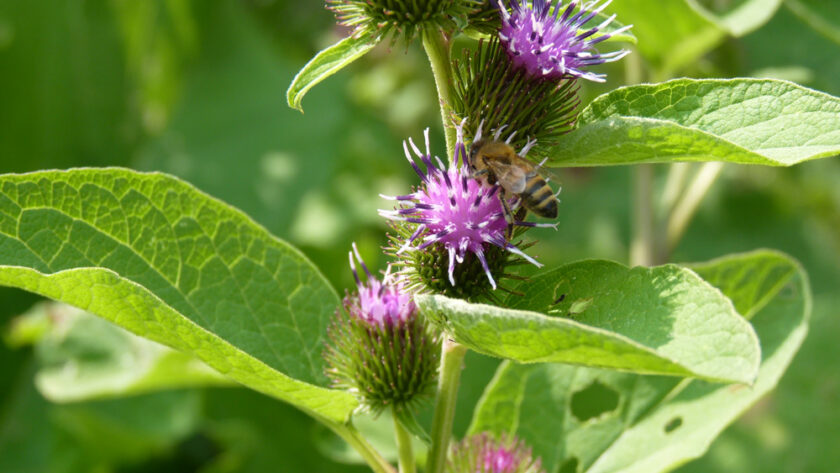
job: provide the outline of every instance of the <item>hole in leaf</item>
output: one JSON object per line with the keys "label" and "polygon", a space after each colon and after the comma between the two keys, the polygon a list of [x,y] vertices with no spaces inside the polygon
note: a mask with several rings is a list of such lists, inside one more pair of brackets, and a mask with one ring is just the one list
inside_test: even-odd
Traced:
{"label": "hole in leaf", "polygon": [[666,433],[670,433],[678,428],[682,425],[682,418],[680,417],[676,417],[672,419],[664,426],[664,430]]}
{"label": "hole in leaf", "polygon": [[579,462],[576,457],[571,457],[563,463],[561,467],[557,473],[577,473],[578,464]]}
{"label": "hole in leaf", "polygon": [[573,394],[571,402],[571,410],[574,416],[581,422],[597,417],[605,413],[612,411],[618,407],[619,399],[619,394],[613,389],[595,380],[594,382],[584,389]]}

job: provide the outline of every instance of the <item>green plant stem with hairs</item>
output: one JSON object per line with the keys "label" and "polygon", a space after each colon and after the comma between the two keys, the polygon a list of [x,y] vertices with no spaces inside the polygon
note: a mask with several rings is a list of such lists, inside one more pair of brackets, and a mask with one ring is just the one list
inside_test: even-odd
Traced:
{"label": "green plant stem with hairs", "polygon": [[431,435],[432,443],[427,459],[426,473],[442,473],[445,467],[453,423],[458,390],[463,362],[467,349],[453,340],[445,339],[442,345],[442,350],[438,384]]}
{"label": "green plant stem with hairs", "polygon": [[396,441],[398,449],[398,457],[399,473],[416,473],[415,459],[412,447],[411,436],[401,423],[398,416],[395,411],[393,416]]}
{"label": "green plant stem with hairs", "polygon": [[430,29],[425,29],[422,34],[422,43],[430,62],[433,75],[435,80],[441,111],[442,122],[445,135],[448,159],[453,160],[456,139],[455,127],[451,119],[451,93],[453,81],[453,76],[451,56],[451,43],[444,32]]}

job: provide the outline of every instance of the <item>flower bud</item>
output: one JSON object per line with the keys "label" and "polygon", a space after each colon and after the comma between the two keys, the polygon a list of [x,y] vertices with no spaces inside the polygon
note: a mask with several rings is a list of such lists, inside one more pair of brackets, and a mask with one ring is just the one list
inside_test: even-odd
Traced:
{"label": "flower bud", "polygon": [[[332,379],[334,387],[347,389],[358,397],[364,409],[377,414],[388,407],[398,410],[408,408],[430,394],[434,388],[439,360],[440,342],[418,313],[412,298],[400,283],[395,283],[388,272],[381,282],[371,274],[361,258],[354,243],[349,262],[357,284],[357,292],[346,296],[343,302],[344,311],[338,310],[335,320],[329,329],[330,342],[325,353],[328,367],[325,374]],[[358,276],[354,256],[361,265],[367,278],[364,282]]]}

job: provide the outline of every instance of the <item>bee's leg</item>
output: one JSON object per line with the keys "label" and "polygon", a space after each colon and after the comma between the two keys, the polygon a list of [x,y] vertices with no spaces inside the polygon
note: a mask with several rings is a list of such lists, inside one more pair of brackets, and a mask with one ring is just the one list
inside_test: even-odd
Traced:
{"label": "bee's leg", "polygon": [[484,176],[489,174],[489,170],[485,168],[480,170],[474,171],[471,173],[470,177],[474,179],[478,179],[479,177]]}
{"label": "bee's leg", "polygon": [[515,220],[513,213],[507,201],[505,193],[500,193],[499,198],[501,202],[504,209],[504,215],[507,222],[509,226],[513,225]]}

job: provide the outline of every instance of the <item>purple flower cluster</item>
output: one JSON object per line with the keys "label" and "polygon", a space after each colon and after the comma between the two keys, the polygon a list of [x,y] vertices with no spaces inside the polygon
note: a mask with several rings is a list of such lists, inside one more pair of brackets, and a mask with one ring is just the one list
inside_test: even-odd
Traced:
{"label": "purple flower cluster", "polygon": [[629,29],[630,25],[618,29],[608,34],[594,36],[605,28],[615,19],[614,14],[595,27],[580,32],[581,28],[605,9],[613,0],[608,0],[596,7],[598,0],[581,4],[578,13],[573,13],[580,2],[572,1],[563,9],[563,0],[556,0],[552,10],[551,0],[531,0],[530,5],[524,0],[508,0],[510,12],[500,0],[496,0],[502,17],[502,27],[499,32],[499,37],[514,67],[523,69],[532,77],[555,80],[567,77],[577,77],[604,83],[606,75],[586,71],[586,67],[619,60],[628,54],[628,49],[599,54],[594,45]]}
{"label": "purple flower cluster", "polygon": [[[390,275],[390,266],[381,282],[371,274],[361,257],[355,243],[352,244],[353,251],[349,252],[349,261],[356,283],[358,295],[347,295],[344,300],[344,307],[350,315],[358,319],[381,327],[387,325],[396,325],[407,322],[416,315],[416,307],[411,296],[403,290],[402,285],[393,281]],[[367,277],[367,282],[362,282],[359,277],[354,259],[354,255],[363,269]]]}
{"label": "purple flower cluster", "polygon": [[[463,135],[463,127],[458,126],[457,139],[452,165],[447,169],[437,157],[433,163],[429,147],[429,129],[424,130],[425,152],[421,151],[411,139],[403,143],[406,157],[423,183],[414,193],[394,197],[382,195],[383,198],[397,201],[402,207],[395,210],[380,210],[380,215],[392,220],[408,222],[417,226],[398,252],[423,250],[439,242],[448,253],[448,274],[450,285],[455,285],[454,273],[456,264],[463,263],[467,253],[473,253],[480,262],[493,289],[497,287],[485,257],[486,245],[495,245],[518,255],[539,267],[539,263],[509,242],[506,235],[508,224],[500,197],[501,188],[497,185],[489,186],[471,177],[466,164],[467,156]],[[426,167],[425,171],[420,168],[412,156],[408,146]]]}

